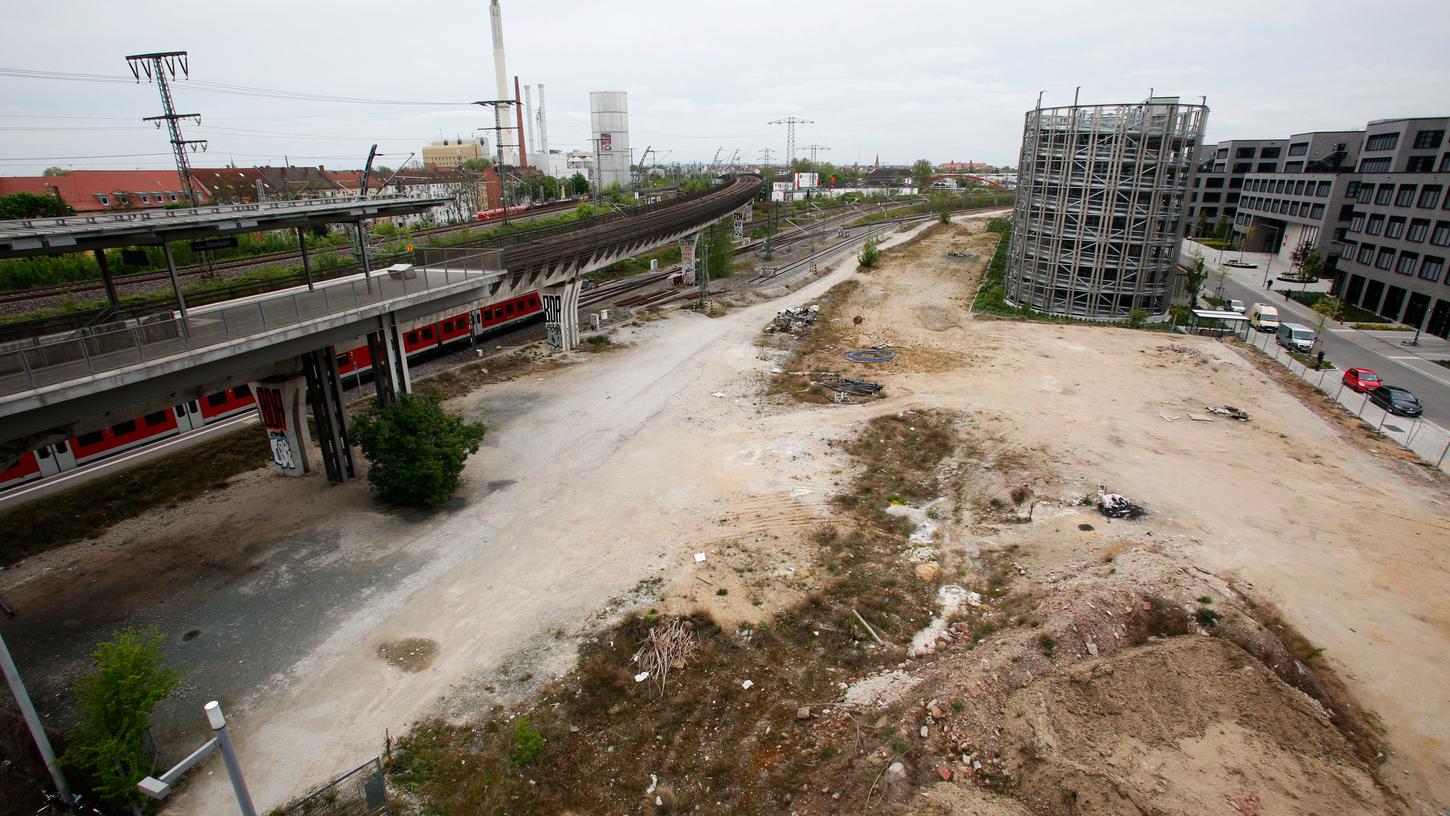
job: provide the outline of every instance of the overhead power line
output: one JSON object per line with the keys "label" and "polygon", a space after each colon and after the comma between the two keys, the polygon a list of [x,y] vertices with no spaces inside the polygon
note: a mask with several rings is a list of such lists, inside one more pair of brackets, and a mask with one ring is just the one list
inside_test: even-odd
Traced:
{"label": "overhead power line", "polygon": [[[293,91],[197,80],[191,80],[186,83],[187,88],[200,92],[345,104],[391,105],[445,107],[450,106],[469,106],[472,102],[456,101],[435,101],[378,99],[319,93]],[[0,77],[26,79],[107,83],[134,83],[135,79],[121,75],[107,75],[0,67]]]}

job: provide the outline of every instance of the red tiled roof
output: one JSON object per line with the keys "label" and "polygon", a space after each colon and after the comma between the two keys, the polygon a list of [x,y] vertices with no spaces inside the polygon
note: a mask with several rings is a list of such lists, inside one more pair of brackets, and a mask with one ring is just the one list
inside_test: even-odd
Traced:
{"label": "red tiled roof", "polygon": [[[111,205],[103,203],[97,196],[104,196],[112,202],[118,192],[131,195],[135,207],[160,207],[172,202],[170,194],[176,194],[176,201],[182,200],[179,180],[175,172],[166,170],[77,170],[61,176],[39,177],[0,177],[0,193],[27,192],[55,195],[58,191],[63,200],[79,212],[111,209]],[[147,194],[147,201],[142,202],[138,194]],[[158,199],[154,194],[167,193]]]}

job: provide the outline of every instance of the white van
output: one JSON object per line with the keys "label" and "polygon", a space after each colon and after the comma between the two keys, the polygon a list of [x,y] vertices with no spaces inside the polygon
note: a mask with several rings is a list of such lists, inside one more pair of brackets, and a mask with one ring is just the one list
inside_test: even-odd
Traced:
{"label": "white van", "polygon": [[1316,338],[1315,333],[1307,327],[1300,324],[1288,323],[1280,323],[1277,329],[1276,340],[1281,346],[1307,354],[1312,348]]}
{"label": "white van", "polygon": [[1262,332],[1275,332],[1279,325],[1279,319],[1277,309],[1273,306],[1261,303],[1256,303],[1249,309],[1248,316],[1249,324],[1255,329]]}

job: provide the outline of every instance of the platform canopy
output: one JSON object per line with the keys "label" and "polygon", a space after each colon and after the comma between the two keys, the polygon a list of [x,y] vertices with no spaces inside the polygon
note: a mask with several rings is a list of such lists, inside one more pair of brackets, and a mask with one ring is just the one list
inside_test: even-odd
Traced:
{"label": "platform canopy", "polygon": [[0,259],[90,251],[132,246],[157,245],[173,241],[218,238],[244,233],[312,226],[418,213],[449,202],[447,198],[395,195],[297,200],[170,209],[153,209],[82,214],[53,218],[40,218],[0,221]]}

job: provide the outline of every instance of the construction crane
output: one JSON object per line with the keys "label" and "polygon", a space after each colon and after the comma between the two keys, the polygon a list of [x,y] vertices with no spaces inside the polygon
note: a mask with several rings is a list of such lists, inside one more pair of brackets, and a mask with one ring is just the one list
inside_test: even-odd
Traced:
{"label": "construction crane", "polygon": [[647,161],[652,151],[652,146],[647,146],[641,154],[638,162],[636,165],[636,177],[634,183],[636,187],[647,184],[649,178]]}

